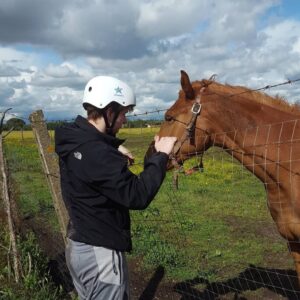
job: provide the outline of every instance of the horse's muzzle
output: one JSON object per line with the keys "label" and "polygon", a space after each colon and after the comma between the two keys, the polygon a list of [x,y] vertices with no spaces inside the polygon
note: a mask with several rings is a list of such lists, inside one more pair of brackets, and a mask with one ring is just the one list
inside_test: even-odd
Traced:
{"label": "horse's muzzle", "polygon": [[[156,142],[152,141],[149,146],[147,151],[144,157],[144,161],[145,160],[155,153],[157,152],[154,145],[155,143]],[[175,165],[174,162],[175,159],[176,163],[176,164],[181,165],[183,164],[183,161],[181,160],[177,160],[177,158],[173,158],[170,156],[167,166],[167,170],[173,169]]]}

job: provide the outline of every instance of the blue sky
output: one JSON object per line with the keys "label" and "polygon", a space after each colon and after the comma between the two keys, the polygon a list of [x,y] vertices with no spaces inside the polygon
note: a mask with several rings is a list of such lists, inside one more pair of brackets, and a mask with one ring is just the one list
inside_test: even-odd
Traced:
{"label": "blue sky", "polygon": [[[84,86],[89,79],[97,75],[109,75],[117,77],[131,85],[137,94],[136,114],[170,106],[176,98],[179,88],[179,76],[181,68],[186,70],[192,80],[198,80],[217,73],[217,80],[223,83],[238,84],[253,88],[257,88],[291,79],[300,78],[300,0],[228,0],[224,1],[202,0],[127,0],[103,1],[67,0],[63,1],[57,0],[42,1],[36,0],[1,0],[0,8],[0,112],[12,106],[12,113],[26,119],[33,110],[42,109],[48,119],[70,119],[83,112],[81,104]],[[289,86],[283,86],[267,91],[271,94],[278,94],[293,102],[300,100],[300,83]]]}
{"label": "blue sky", "polygon": [[277,10],[278,15],[283,17],[284,18],[294,18],[299,20],[300,16],[300,1],[294,0],[285,0],[281,2],[281,5],[277,6],[275,9],[276,12]]}

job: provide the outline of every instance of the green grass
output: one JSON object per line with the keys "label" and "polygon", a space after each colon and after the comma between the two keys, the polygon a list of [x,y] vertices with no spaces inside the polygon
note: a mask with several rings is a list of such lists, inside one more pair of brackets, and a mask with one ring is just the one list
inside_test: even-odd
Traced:
{"label": "green grass", "polygon": [[[133,255],[142,256],[145,268],[151,268],[160,264],[166,268],[168,274],[172,279],[181,280],[207,274],[211,281],[228,279],[238,274],[250,264],[257,265],[263,265],[267,255],[274,256],[274,268],[276,264],[276,258],[287,252],[286,243],[277,234],[275,226],[267,208],[265,191],[261,182],[224,152],[217,149],[210,149],[204,156],[204,172],[198,172],[190,176],[179,174],[179,190],[174,190],[172,184],[172,172],[168,173],[165,181],[159,193],[148,209],[144,212],[132,212],[133,226],[134,250]],[[145,151],[152,138],[151,134],[141,136],[129,136],[127,145],[137,156],[137,161],[142,161]],[[196,159],[188,161],[185,165],[187,169],[196,164]],[[270,236],[260,230],[267,226],[270,231]],[[137,173],[143,170],[141,165],[132,168]],[[283,267],[293,267],[291,258],[286,263]],[[161,258],[158,260],[156,254]]]}
{"label": "green grass", "polygon": [[[283,260],[282,256],[288,257],[285,241],[280,238],[267,208],[265,191],[263,185],[249,172],[244,169],[224,152],[214,148],[208,151],[204,156],[204,172],[198,172],[186,177],[183,173],[179,173],[179,189],[175,190],[172,185],[172,172],[168,173],[160,191],[150,206],[144,211],[131,211],[133,242],[133,252],[129,255],[129,259],[138,259],[141,263],[141,269],[151,272],[160,265],[164,267],[167,275],[170,279],[179,281],[190,280],[199,276],[211,282],[234,278],[251,264],[258,266],[272,268],[293,268],[291,259]],[[5,143],[6,154],[18,197],[18,204],[22,214],[43,215],[51,224],[56,222],[50,195],[41,167],[36,147],[32,138],[28,137],[23,141],[8,137]],[[127,138],[124,145],[130,149],[135,156],[136,163],[132,168],[133,172],[138,173],[142,171],[144,154],[156,131],[154,130],[124,129],[119,134],[119,138]],[[196,164],[197,160],[193,159],[185,163],[185,168],[189,168]]]}
{"label": "green grass", "polygon": [[[23,299],[38,300],[44,299],[50,300],[69,299],[61,287],[56,286],[53,282],[51,277],[49,274],[47,265],[48,259],[39,247],[35,237],[33,233],[28,233],[24,239],[17,238],[17,246],[20,256],[20,262],[22,270],[21,273],[21,277],[18,284],[15,282],[15,278],[12,266],[12,258],[8,259],[7,252],[4,254],[2,249],[9,249],[9,238],[4,226],[1,226],[0,233],[0,244],[1,242],[0,261],[0,299],[7,300],[25,300]],[[5,256],[8,260],[4,263],[3,259]]]}
{"label": "green grass", "polygon": [[41,217],[45,218],[54,225],[56,222],[56,217],[50,192],[47,183],[46,177],[42,168],[42,164],[39,158],[38,150],[33,138],[27,138],[23,140],[17,139],[13,136],[6,140],[4,146],[5,156],[7,160],[13,186],[14,186],[13,192],[15,196],[20,214],[25,217]]}
{"label": "green grass", "polygon": [[[50,193],[38,153],[36,145],[32,137],[28,133],[28,137],[23,140],[19,139],[14,135],[6,139],[4,145],[5,157],[7,161],[10,177],[10,184],[12,195],[17,204],[18,214],[22,220],[22,232],[27,232],[26,236],[23,235],[18,237],[18,248],[21,257],[22,275],[20,282],[15,284],[11,263],[4,259],[8,253],[4,254],[3,247],[0,255],[3,266],[0,272],[0,299],[34,299],[38,300],[43,299],[52,300],[65,299],[69,299],[63,292],[60,287],[55,286],[48,271],[48,263],[49,259],[40,247],[35,236],[26,224],[27,220],[36,224],[42,224],[41,232],[45,231],[45,224],[49,224],[55,235],[59,228]],[[6,231],[2,228],[3,231],[1,235],[3,239],[0,243],[8,248],[9,245]]]}

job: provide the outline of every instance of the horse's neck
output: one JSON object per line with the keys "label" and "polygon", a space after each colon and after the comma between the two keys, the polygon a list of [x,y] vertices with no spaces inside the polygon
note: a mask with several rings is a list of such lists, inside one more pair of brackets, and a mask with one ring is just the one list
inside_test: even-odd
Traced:
{"label": "horse's neck", "polygon": [[245,99],[240,99],[232,100],[228,99],[222,100],[215,105],[214,126],[213,132],[215,133],[215,145],[230,148],[234,147],[244,151],[260,143],[268,143],[274,139],[274,128],[278,129],[286,122],[297,119],[295,116],[265,104]]}
{"label": "horse's neck", "polygon": [[274,167],[273,162],[278,161],[277,150],[278,143],[282,142],[284,134],[286,139],[292,139],[292,135],[297,127],[296,117],[272,107],[263,104],[244,101],[232,101],[230,105],[225,106],[225,101],[219,106],[225,117],[216,118],[215,128],[212,140],[214,146],[222,147],[264,182],[268,181],[268,177],[273,179]]}

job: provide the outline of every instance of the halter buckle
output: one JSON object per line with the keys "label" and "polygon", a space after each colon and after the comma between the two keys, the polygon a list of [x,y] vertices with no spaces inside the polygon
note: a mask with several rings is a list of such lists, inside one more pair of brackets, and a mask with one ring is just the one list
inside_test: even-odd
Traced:
{"label": "halter buckle", "polygon": [[196,102],[195,102],[192,107],[191,110],[191,111],[193,114],[197,114],[198,115],[200,113],[201,109],[201,104]]}

